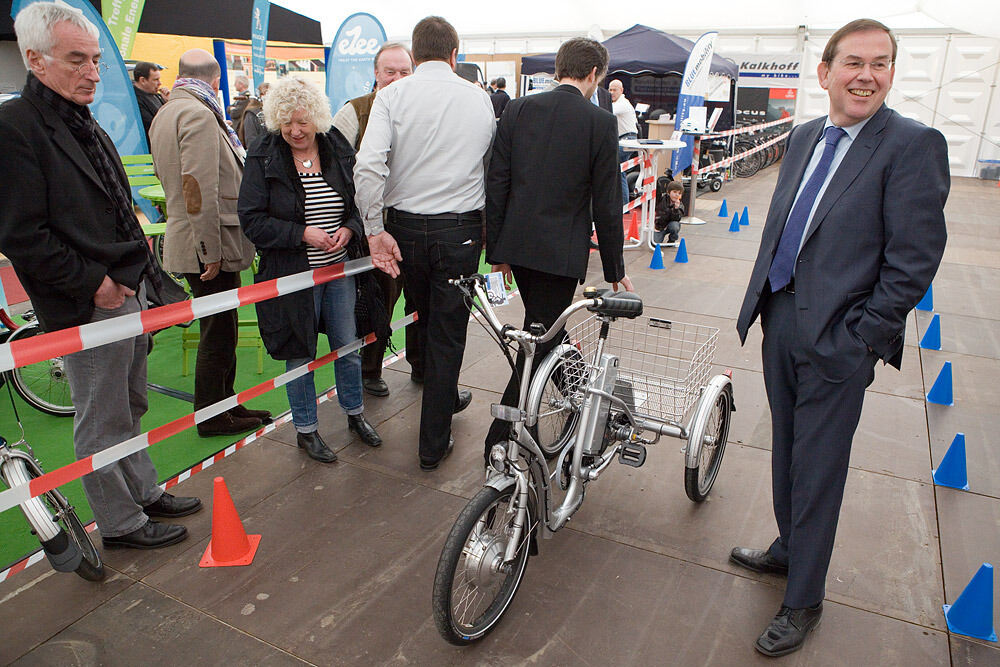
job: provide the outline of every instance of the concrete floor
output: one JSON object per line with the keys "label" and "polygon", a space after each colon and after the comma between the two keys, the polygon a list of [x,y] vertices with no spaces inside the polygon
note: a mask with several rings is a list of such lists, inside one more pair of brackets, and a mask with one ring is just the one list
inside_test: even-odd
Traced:
{"label": "concrete floor", "polygon": [[[720,328],[717,368],[733,368],[737,407],[723,468],[708,502],[695,506],[684,496],[681,442],[665,438],[640,470],[616,465],[589,489],[586,502],[567,529],[542,545],[511,608],[495,632],[473,647],[457,648],[443,642],[434,628],[430,600],[436,563],[445,535],[460,510],[481,485],[481,439],[508,373],[503,358],[478,327],[471,324],[461,383],[476,393],[472,406],[455,419],[456,452],[433,474],[419,471],[416,452],[420,387],[410,382],[405,361],[386,369],[392,395],[366,404],[387,444],[373,451],[351,437],[335,401],[321,407],[321,433],[341,456],[332,467],[314,463],[297,450],[290,425],[276,431],[179,486],[176,492],[210,500],[213,476],[223,475],[248,532],[264,535],[256,559],[250,567],[202,569],[197,566],[211,532],[209,510],[181,520],[192,533],[187,542],[156,552],[107,552],[109,578],[99,586],[37,565],[0,585],[0,662],[31,665],[102,664],[349,664],[490,665],[497,664],[732,665],[765,664],[751,644],[782,601],[782,579],[738,570],[727,562],[732,545],[768,545],[776,531],[770,507],[769,420],[763,386],[757,325],[743,349],[736,342],[735,319],[755,255],[777,168],[724,187],[730,209],[749,205],[751,226],[730,234],[727,219],[715,217],[720,201],[699,200],[699,212],[710,224],[683,228],[690,260],[649,271],[649,252],[629,251],[629,272],[650,314]],[[999,665],[1000,646],[948,634],[940,605],[954,601],[982,561],[1000,562],[1000,455],[995,436],[1000,426],[1000,188],[989,182],[956,178],[948,207],[949,245],[933,289],[936,311],[941,315],[943,351],[925,351],[916,346],[932,314],[910,314],[903,372],[879,366],[856,437],[822,624],[801,651],[783,660],[794,665]],[[966,434],[971,492],[933,486],[930,474],[959,430]],[[946,359],[954,364],[955,406],[927,405],[923,398]],[[521,321],[517,300],[504,313],[509,321]],[[597,255],[591,265],[595,282],[600,275]],[[1000,578],[993,603],[1000,607]]]}

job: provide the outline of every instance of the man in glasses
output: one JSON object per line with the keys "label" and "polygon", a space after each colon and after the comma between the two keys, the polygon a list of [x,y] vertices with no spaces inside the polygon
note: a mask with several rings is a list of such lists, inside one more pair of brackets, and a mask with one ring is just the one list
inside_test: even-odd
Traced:
{"label": "man in glasses", "polygon": [[762,241],[737,324],[743,342],[752,323],[761,315],[763,373],[772,421],[772,496],[778,536],[767,549],[734,548],[729,559],[744,568],[788,577],[781,609],[756,641],[756,650],[768,656],[780,656],[799,649],[810,631],[819,623],[855,430],[859,421],[866,388],[873,381],[877,360],[900,368],[906,317],[927,290],[941,260],[946,240],[944,209],[950,183],[946,141],[940,132],[904,117],[883,105],[893,80],[897,43],[885,24],[859,18],[832,34],[818,66],[819,83],[829,95],[829,115],[794,128],[787,139],[787,148],[762,235]]}
{"label": "man in glasses", "polygon": [[[80,11],[60,2],[36,2],[23,9],[14,20],[19,49],[29,73],[21,97],[0,106],[0,154],[13,167],[0,181],[0,251],[10,259],[44,330],[53,331],[143,310],[145,278],[158,285],[155,265],[133,210],[126,176],[112,141],[96,123],[87,105],[93,101],[103,66],[97,30]],[[141,433],[140,419],[146,410],[146,360],[148,336],[144,334],[65,356],[65,365],[75,409],[74,446],[78,459],[93,455]],[[200,499],[175,497],[157,487],[157,473],[145,449],[88,474],[81,480],[106,548],[159,548],[182,541],[188,534],[184,526],[155,522],[150,517],[179,517],[201,509]]]}

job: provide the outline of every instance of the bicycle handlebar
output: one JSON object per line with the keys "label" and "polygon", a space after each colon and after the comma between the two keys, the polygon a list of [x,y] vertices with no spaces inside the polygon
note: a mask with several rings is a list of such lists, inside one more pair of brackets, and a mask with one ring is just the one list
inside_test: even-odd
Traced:
{"label": "bicycle handlebar", "polygon": [[449,279],[449,283],[457,287],[470,297],[475,296],[478,300],[477,308],[482,312],[491,326],[499,336],[515,341],[542,343],[552,340],[558,331],[562,330],[570,316],[580,310],[585,309],[603,316],[634,318],[642,314],[643,306],[641,299],[638,295],[628,292],[616,293],[610,290],[599,292],[593,288],[587,288],[584,292],[585,299],[574,302],[562,312],[550,328],[543,335],[537,335],[500,322],[485,290],[486,281],[484,275],[478,273],[468,277],[463,276],[456,279]]}

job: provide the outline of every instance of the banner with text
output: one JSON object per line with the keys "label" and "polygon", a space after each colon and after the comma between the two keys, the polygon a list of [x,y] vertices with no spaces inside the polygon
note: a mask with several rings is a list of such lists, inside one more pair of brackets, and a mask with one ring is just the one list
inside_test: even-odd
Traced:
{"label": "banner with text", "polygon": [[144,6],[145,0],[107,0],[102,3],[102,10],[103,18],[123,58],[130,59],[134,44],[135,37]]}
{"label": "banner with text", "polygon": [[[148,154],[149,150],[130,75],[125,66],[124,61],[105,23],[89,0],[64,0],[67,4],[82,11],[87,19],[99,29],[99,45],[103,53],[103,61],[109,65],[109,70],[101,75],[101,80],[97,85],[94,101],[88,106],[100,126],[110,136],[120,156]],[[134,187],[132,196],[152,223],[160,216],[150,202],[136,195]],[[14,18],[20,10],[33,2],[46,0],[13,0],[11,14]]]}
{"label": "banner with text", "polygon": [[381,23],[369,13],[357,13],[350,16],[343,22],[332,41],[326,66],[326,90],[333,114],[348,100],[370,93],[374,84],[374,61],[375,55],[386,40],[386,33]]}
{"label": "banner with text", "polygon": [[[714,52],[714,42],[718,34],[717,32],[709,32],[702,35],[695,43],[688,58],[681,82],[680,94],[678,98],[675,127],[680,128],[684,120],[689,117],[691,107],[703,106],[708,83],[709,72]],[[682,139],[686,145],[683,149],[673,150],[671,168],[675,177],[679,178],[683,170],[692,164],[693,140],[692,135],[685,135]]]}
{"label": "banner with text", "polygon": [[795,115],[802,60],[802,54],[770,54],[749,53],[733,55],[733,59],[739,64],[739,88],[737,96],[737,121],[744,124],[757,124]]}
{"label": "banner with text", "polygon": [[256,92],[264,81],[268,27],[270,4],[269,0],[254,0],[251,25],[251,63],[254,91]]}

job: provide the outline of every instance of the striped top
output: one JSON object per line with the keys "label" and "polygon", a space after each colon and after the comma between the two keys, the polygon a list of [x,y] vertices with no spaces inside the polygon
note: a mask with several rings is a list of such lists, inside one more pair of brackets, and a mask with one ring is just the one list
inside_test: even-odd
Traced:
{"label": "striped top", "polygon": [[[323,175],[297,172],[305,191],[305,222],[307,226],[316,226],[332,236],[340,228],[346,212],[343,198],[324,181]],[[343,261],[347,258],[346,247],[331,254],[308,245],[307,251],[310,268],[317,268]]]}

